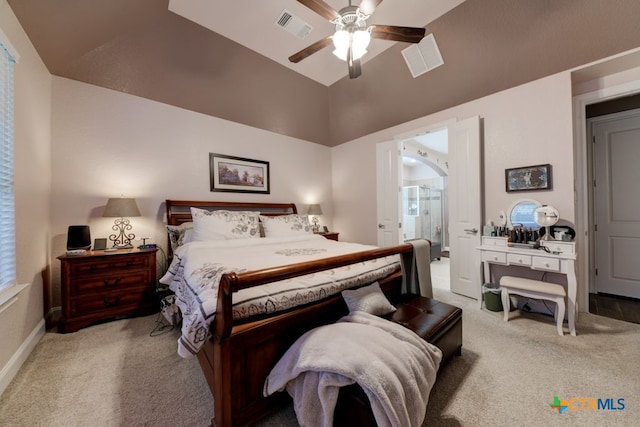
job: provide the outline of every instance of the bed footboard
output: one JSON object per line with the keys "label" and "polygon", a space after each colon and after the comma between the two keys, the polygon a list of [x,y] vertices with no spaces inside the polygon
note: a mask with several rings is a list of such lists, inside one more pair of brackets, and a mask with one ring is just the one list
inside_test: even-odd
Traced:
{"label": "bed footboard", "polygon": [[[215,415],[213,422],[215,426],[239,426],[251,424],[290,401],[286,393],[280,393],[267,397],[263,397],[263,384],[270,371],[284,353],[302,334],[315,327],[334,322],[348,312],[340,294],[264,319],[234,324],[231,307],[233,293],[239,290],[275,281],[391,255],[411,252],[414,248],[409,244],[388,248],[383,248],[310,262],[238,274],[232,273],[224,275],[220,284],[216,318],[212,326],[212,337],[198,357],[205,373],[214,397]],[[398,270],[378,282],[391,301],[396,301],[400,294],[402,283],[402,272]]]}

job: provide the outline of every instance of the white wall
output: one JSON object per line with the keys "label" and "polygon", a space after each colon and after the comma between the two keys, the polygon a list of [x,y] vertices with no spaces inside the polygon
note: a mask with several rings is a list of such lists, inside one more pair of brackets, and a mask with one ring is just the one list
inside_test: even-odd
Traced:
{"label": "white wall", "polygon": [[[332,228],[331,155],[328,147],[257,129],[126,94],[59,77],[53,77],[52,158],[52,210],[51,220],[53,237],[54,305],[58,305],[59,265],[55,257],[65,251],[67,229],[69,225],[90,224],[92,238],[105,237],[112,233],[113,218],[101,218],[107,198],[122,195],[136,198],[143,217],[130,219],[137,237],[152,237],[151,242],[166,245],[164,200],[169,199],[276,202],[295,202],[303,213],[308,203],[320,203],[324,213],[320,222]],[[209,152],[261,160],[270,162],[270,194],[251,194],[211,192],[209,186]]]}
{"label": "white wall", "polygon": [[16,230],[17,283],[29,284],[18,296],[18,300],[0,314],[0,386],[15,373],[35,342],[44,331],[43,312],[43,282],[48,275],[50,178],[50,117],[51,111],[50,88],[50,75],[21,27],[6,0],[0,0],[0,27],[21,57],[14,70],[15,148]]}
{"label": "white wall", "polygon": [[[333,187],[335,216],[334,221],[335,229],[348,240],[376,244],[376,178],[375,147],[377,143],[393,140],[394,136],[454,119],[463,119],[478,115],[482,118],[484,155],[485,218],[495,220],[501,210],[507,210],[518,198],[534,198],[545,204],[553,205],[558,209],[563,220],[573,223],[575,218],[573,190],[573,169],[572,108],[570,73],[558,74],[489,96],[339,145],[332,150]],[[524,193],[505,193],[504,172],[505,168],[550,163],[553,169],[553,190]]]}

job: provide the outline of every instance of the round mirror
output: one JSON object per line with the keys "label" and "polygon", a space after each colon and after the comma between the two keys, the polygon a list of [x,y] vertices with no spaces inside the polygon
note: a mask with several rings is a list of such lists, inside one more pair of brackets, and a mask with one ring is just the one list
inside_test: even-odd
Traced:
{"label": "round mirror", "polygon": [[516,227],[520,226],[536,230],[541,227],[536,223],[534,214],[537,208],[541,206],[541,205],[538,201],[530,199],[518,200],[510,209],[508,218],[510,227]]}

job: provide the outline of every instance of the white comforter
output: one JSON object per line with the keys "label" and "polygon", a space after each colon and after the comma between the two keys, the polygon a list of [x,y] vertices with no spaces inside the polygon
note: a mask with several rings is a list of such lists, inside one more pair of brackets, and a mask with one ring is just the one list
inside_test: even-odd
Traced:
{"label": "white comforter", "polygon": [[337,323],[320,327],[306,333],[293,344],[272,370],[265,383],[264,394],[268,395],[286,389],[294,399],[294,407],[300,426],[333,426],[333,414],[340,387],[357,382],[367,394],[378,426],[390,426],[399,427],[420,426],[424,420],[429,394],[434,383],[442,355],[440,350],[422,339],[412,331],[400,325],[364,312],[356,311],[342,318]]}
{"label": "white comforter", "polygon": [[[176,302],[183,316],[182,335],[178,341],[178,353],[183,357],[188,357],[198,352],[205,341],[216,311],[219,282],[223,273],[248,271],[291,264],[376,248],[372,246],[330,240],[318,235],[309,234],[301,236],[277,238],[259,238],[187,243],[176,250],[172,263],[160,282],[168,285],[177,295]],[[400,258],[396,255],[374,260],[242,290],[233,295],[233,315],[236,320],[254,315],[274,312],[321,299],[329,295],[338,293],[347,288],[370,283],[396,269]]]}

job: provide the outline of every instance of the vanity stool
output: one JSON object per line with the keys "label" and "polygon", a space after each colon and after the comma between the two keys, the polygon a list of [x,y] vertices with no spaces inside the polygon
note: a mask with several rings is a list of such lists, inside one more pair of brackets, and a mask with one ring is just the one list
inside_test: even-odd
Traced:
{"label": "vanity stool", "polygon": [[556,303],[556,307],[554,317],[556,321],[558,334],[563,336],[563,324],[565,312],[565,301],[566,293],[564,287],[558,284],[524,278],[509,276],[503,276],[500,280],[500,286],[502,289],[501,297],[504,311],[504,321],[509,321],[510,301],[510,294],[520,295],[526,297],[548,300]]}

